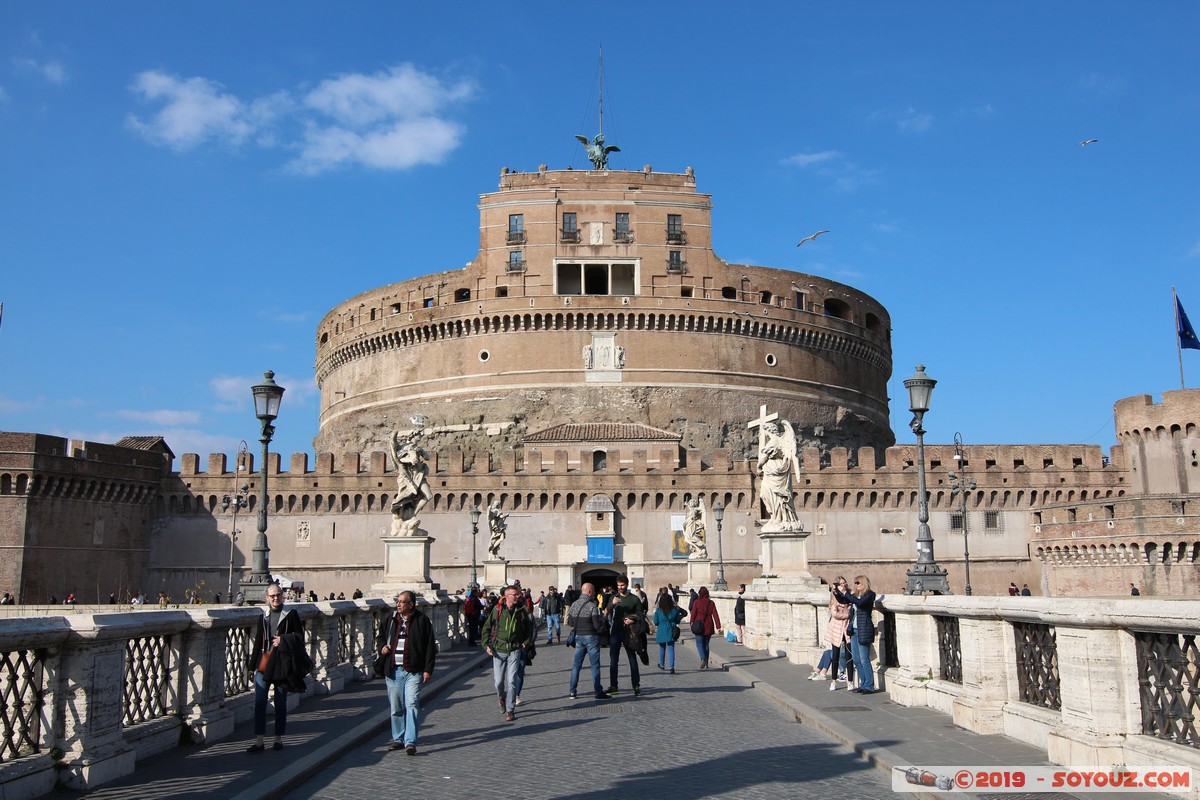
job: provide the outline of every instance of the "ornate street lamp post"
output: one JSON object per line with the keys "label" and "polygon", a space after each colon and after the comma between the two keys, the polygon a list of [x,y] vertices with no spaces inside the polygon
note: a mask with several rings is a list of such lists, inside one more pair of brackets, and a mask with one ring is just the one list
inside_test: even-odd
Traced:
{"label": "ornate street lamp post", "polygon": [[928,523],[928,509],[923,438],[925,431],[923,427],[923,416],[929,409],[931,395],[937,381],[926,376],[924,365],[917,365],[915,374],[904,382],[910,398],[910,411],[915,415],[909,425],[917,438],[918,496],[918,531],[917,542],[918,560],[907,573],[906,594],[917,595],[929,592],[936,594],[950,594],[946,570],[940,568],[935,562],[933,541]]}
{"label": "ornate street lamp post", "polygon": [[471,533],[472,537],[472,557],[471,580],[469,588],[478,588],[477,575],[476,548],[476,541],[478,530],[478,524],[481,514],[480,509],[476,506],[470,510],[469,515],[471,522],[472,529]]}
{"label": "ornate street lamp post", "polygon": [[947,476],[952,480],[951,489],[952,498],[956,493],[960,495],[961,505],[962,530],[964,541],[965,592],[968,597],[972,594],[970,579],[970,570],[968,538],[969,527],[968,522],[967,493],[976,489],[976,481],[966,478],[966,463],[961,434],[956,432],[954,437],[955,447],[955,459],[957,466],[957,471],[950,471]]}
{"label": "ornate street lamp post", "polygon": [[[252,387],[256,418],[260,420],[262,427],[261,493],[257,519],[258,532],[253,550],[251,578],[243,585],[252,591],[265,589],[270,580],[269,565],[269,547],[266,533],[269,501],[268,488],[268,467],[269,445],[274,433],[274,427],[271,423],[277,418],[282,397],[285,389],[275,383],[273,371],[265,371],[263,382]],[[257,597],[252,592],[248,597]]]}
{"label": "ornate street lamp post", "polygon": [[722,525],[725,509],[719,498],[714,504],[712,508],[712,515],[717,524],[718,546],[718,564],[717,577],[714,585],[714,589],[725,591],[728,587],[725,576],[723,557],[722,534]]}
{"label": "ornate street lamp post", "polygon": [[223,495],[221,503],[222,510],[227,512],[232,505],[233,511],[233,519],[230,534],[230,549],[227,602],[232,604],[234,600],[234,573],[235,543],[240,532],[237,527],[237,520],[239,511],[248,507],[249,489],[249,484],[241,482],[241,474],[245,467],[245,459],[248,449],[247,441],[241,440],[237,456],[237,464],[235,472],[234,495]]}

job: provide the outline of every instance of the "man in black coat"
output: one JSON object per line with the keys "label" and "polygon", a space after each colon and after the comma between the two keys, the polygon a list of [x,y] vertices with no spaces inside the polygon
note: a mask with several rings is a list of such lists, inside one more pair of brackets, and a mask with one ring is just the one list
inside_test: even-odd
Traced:
{"label": "man in black coat", "polygon": [[251,654],[250,665],[254,669],[255,701],[254,721],[255,743],[248,747],[246,752],[252,754],[262,753],[265,748],[266,708],[270,687],[274,687],[274,750],[281,750],[283,746],[282,740],[286,730],[288,686],[280,679],[273,684],[266,674],[274,667],[276,672],[280,671],[279,646],[284,636],[299,636],[302,651],[303,637],[303,625],[295,609],[284,611],[283,591],[278,584],[268,584],[265,594],[267,602],[263,618],[259,624]]}
{"label": "man in black coat", "polygon": [[384,676],[391,710],[391,750],[404,749],[408,755],[415,755],[420,714],[420,694],[422,686],[430,680],[436,660],[436,642],[431,621],[416,608],[415,592],[406,590],[398,594],[396,600],[397,611],[383,627],[376,642],[378,659],[382,659]]}

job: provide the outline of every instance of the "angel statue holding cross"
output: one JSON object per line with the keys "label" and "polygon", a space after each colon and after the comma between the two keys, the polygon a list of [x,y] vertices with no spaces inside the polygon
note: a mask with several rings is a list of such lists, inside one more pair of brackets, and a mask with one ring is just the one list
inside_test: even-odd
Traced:
{"label": "angel statue holding cross", "polygon": [[752,421],[748,427],[759,427],[758,465],[757,470],[761,478],[760,495],[768,517],[762,528],[763,533],[803,530],[793,503],[793,479],[799,480],[800,475],[794,430],[788,421],[779,419],[777,414],[767,415],[765,405],[761,410],[759,419]]}

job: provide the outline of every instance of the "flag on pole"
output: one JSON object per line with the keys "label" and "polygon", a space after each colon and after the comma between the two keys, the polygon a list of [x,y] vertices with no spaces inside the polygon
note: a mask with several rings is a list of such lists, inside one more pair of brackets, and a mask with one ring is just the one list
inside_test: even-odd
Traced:
{"label": "flag on pole", "polygon": [[1195,349],[1200,350],[1200,341],[1185,312],[1178,298],[1176,296],[1177,331],[1180,349]]}

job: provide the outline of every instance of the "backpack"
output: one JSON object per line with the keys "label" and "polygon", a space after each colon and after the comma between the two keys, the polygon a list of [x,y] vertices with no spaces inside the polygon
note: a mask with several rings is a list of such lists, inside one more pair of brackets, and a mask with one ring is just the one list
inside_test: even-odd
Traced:
{"label": "backpack", "polygon": [[476,617],[479,615],[480,611],[479,603],[476,597],[471,596],[465,599],[463,610],[468,617]]}

